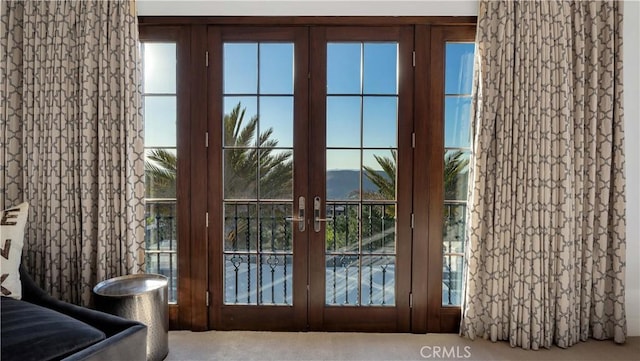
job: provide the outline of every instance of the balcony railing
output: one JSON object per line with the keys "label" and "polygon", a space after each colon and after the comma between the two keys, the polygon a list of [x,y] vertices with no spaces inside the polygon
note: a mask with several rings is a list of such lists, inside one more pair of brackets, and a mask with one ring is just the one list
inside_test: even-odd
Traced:
{"label": "balcony railing", "polygon": [[[365,204],[329,202],[327,206],[327,218],[333,219],[327,224],[325,271],[326,283],[326,305],[395,306],[395,205],[388,203]],[[225,304],[292,305],[293,252],[292,223],[286,220],[292,212],[292,203],[278,203],[226,202],[224,224]]]}
{"label": "balcony railing", "polygon": [[[291,304],[292,270],[291,225],[286,219],[288,213],[276,209],[266,212],[269,216],[260,218],[259,225],[256,216],[236,210],[248,205],[237,204],[231,205],[236,216],[225,219],[236,229],[252,225],[244,235],[245,240],[252,238],[251,229],[260,233],[260,253],[253,246],[240,250],[229,247],[225,253],[226,275],[226,303],[256,303],[259,294],[261,304]],[[376,235],[370,231],[371,217],[365,216],[362,232],[365,239],[358,245],[358,241],[345,239],[342,250],[333,251],[334,243],[330,240],[327,244],[327,304],[357,304],[360,297],[362,304],[393,305],[395,270],[394,244],[395,234],[388,229]],[[146,272],[165,275],[169,281],[169,302],[177,302],[177,223],[175,199],[146,199],[146,229],[145,236]],[[462,202],[446,202],[443,229],[443,305],[460,306],[463,271],[466,204]],[[356,224],[360,221],[347,219],[357,217],[357,213],[341,212],[342,207],[338,205],[328,215],[345,223],[345,234],[349,232],[347,224]],[[383,222],[394,223],[393,219],[384,218],[380,231],[386,228]],[[334,232],[338,225],[329,225],[328,232]],[[254,289],[259,277],[261,287]],[[329,238],[334,241],[337,235],[331,234]],[[354,229],[350,239],[359,232]],[[276,249],[279,245],[284,246],[282,250]],[[361,290],[354,292],[351,288]]]}
{"label": "balcony railing", "polygon": [[443,242],[443,292],[442,299],[443,305],[454,306],[459,306],[461,302],[462,283],[464,259],[465,233],[466,201],[446,201],[444,207]]}
{"label": "balcony railing", "polygon": [[292,305],[293,229],[291,222],[286,220],[292,213],[292,202],[225,202],[224,233],[224,280],[225,304]]}
{"label": "balcony railing", "polygon": [[171,304],[177,302],[177,232],[176,199],[146,199],[145,226],[145,240],[146,272],[149,273],[162,274],[168,278],[168,299]]}

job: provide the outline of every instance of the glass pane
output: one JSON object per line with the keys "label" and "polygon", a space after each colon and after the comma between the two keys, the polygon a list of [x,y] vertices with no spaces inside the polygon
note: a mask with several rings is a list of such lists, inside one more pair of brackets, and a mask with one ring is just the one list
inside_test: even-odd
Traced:
{"label": "glass pane", "polygon": [[443,305],[459,306],[461,303],[461,296],[463,273],[463,256],[444,255],[443,260],[443,281],[442,288],[443,292],[442,299]]}
{"label": "glass pane", "polygon": [[293,94],[293,80],[294,68],[293,64],[294,58],[294,45],[290,43],[260,43],[260,62],[259,66],[260,86],[260,94]]}
{"label": "glass pane", "polygon": [[327,94],[361,94],[361,43],[327,43]]}
{"label": "glass pane", "polygon": [[293,198],[293,159],[291,150],[262,149],[259,151],[260,157],[260,199],[286,199],[288,200]]}
{"label": "glass pane", "polygon": [[326,191],[328,200],[335,200],[356,199],[360,198],[360,150],[326,150],[327,167],[326,176]]}
{"label": "glass pane", "polygon": [[225,254],[224,258],[225,266],[225,304],[257,304],[257,256],[244,254]]}
{"label": "glass pane", "polygon": [[292,305],[292,268],[293,260],[291,255],[285,255],[267,254],[260,256],[261,269],[260,288],[260,299],[259,304],[274,305]]}
{"label": "glass pane", "polygon": [[446,150],[444,160],[444,195],[445,199],[443,221],[443,296],[442,301],[443,305],[459,306],[461,302],[461,293],[463,272],[466,206],[464,202],[467,198],[470,151],[472,139],[471,124],[471,96],[473,77],[474,53],[475,47],[474,43],[446,43],[445,86],[445,146]]}
{"label": "glass pane", "polygon": [[270,96],[266,97],[260,97],[259,111],[260,123],[260,134],[271,134],[266,140],[259,145],[262,147],[293,147],[293,96],[279,97]]}
{"label": "glass pane", "polygon": [[177,253],[173,252],[166,252],[151,250],[152,251],[147,250],[145,257],[146,273],[162,274],[168,278],[168,299],[169,303],[175,303],[177,300]]}
{"label": "glass pane", "polygon": [[144,93],[167,94],[176,94],[176,43],[151,43],[147,42],[142,44],[144,53],[143,66],[144,75],[143,84]]}
{"label": "glass pane", "polygon": [[145,271],[148,273],[152,273],[165,275],[168,279],[168,290],[169,302],[173,303],[177,302],[177,228],[176,205],[175,200],[155,200],[147,199],[145,203],[145,251],[146,256]]}
{"label": "glass pane", "polygon": [[444,165],[444,196],[445,200],[466,200],[467,198],[468,180],[470,151],[452,150],[448,150],[445,152]]}
{"label": "glass pane", "polygon": [[169,201],[147,200],[145,203],[146,212],[145,213],[145,245],[147,250],[160,251],[177,251],[177,228],[176,205],[176,201]]}
{"label": "glass pane", "polygon": [[464,252],[465,233],[466,205],[457,203],[445,203],[444,208],[443,237],[443,249],[445,253],[454,253],[463,254]]}
{"label": "glass pane", "polygon": [[177,115],[176,108],[176,96],[144,96],[144,117],[145,147],[176,147],[176,119]]}
{"label": "glass pane", "polygon": [[224,153],[224,199],[257,199],[257,183],[258,149],[227,149],[223,151]]}
{"label": "glass pane", "polygon": [[379,306],[395,306],[395,256],[363,256],[361,285],[362,293],[362,305]]}
{"label": "glass pane", "polygon": [[223,72],[224,94],[256,94],[258,89],[257,84],[258,60],[258,43],[225,43],[223,46]]}
{"label": "glass pane", "polygon": [[397,43],[364,43],[364,63],[363,68],[364,78],[363,80],[364,94],[397,94],[397,78],[398,70],[397,66],[398,54],[398,48]]}
{"label": "glass pane", "polygon": [[[224,103],[224,164],[224,199],[279,199],[292,200],[293,193],[293,96],[258,96],[256,91],[266,94],[293,94],[293,44],[266,43],[262,44],[225,44],[225,93],[240,94],[244,96],[224,96]],[[294,224],[285,219],[293,214],[293,203],[263,203],[259,201],[246,204],[225,203],[225,304],[249,304],[284,305],[292,303],[292,253]],[[237,64],[231,64],[231,54],[247,57]]]}
{"label": "glass pane", "polygon": [[145,149],[145,176],[146,198],[164,198],[175,199],[176,195],[177,155],[176,148],[170,149],[161,149]]}
{"label": "glass pane", "polygon": [[257,222],[256,205],[251,203],[224,203],[224,247],[225,251],[253,251],[257,250],[258,227]]}
{"label": "glass pane", "polygon": [[362,204],[362,252],[369,253],[395,253],[396,230],[395,211],[396,206],[393,204]]}
{"label": "glass pane", "polygon": [[331,221],[326,222],[326,232],[325,245],[327,253],[347,253],[358,252],[359,248],[359,229],[358,214],[359,206],[356,204],[349,204],[332,202],[328,202],[326,208],[327,216]]}
{"label": "glass pane", "polygon": [[360,140],[361,110],[361,97],[347,97],[329,96],[327,99],[327,120],[326,137],[327,147],[340,147],[359,148],[361,144]]}
{"label": "glass pane", "polygon": [[386,151],[378,150],[374,151],[368,150],[363,150],[363,164],[362,168],[363,174],[363,199],[386,200],[396,200],[396,151]]}
{"label": "glass pane", "polygon": [[387,148],[385,147],[394,148],[397,146],[397,97],[364,97],[363,102],[363,146],[368,147]]}
{"label": "glass pane", "polygon": [[226,96],[223,102],[223,125],[224,129],[223,136],[225,146],[235,146],[240,147],[255,146],[258,122],[257,103],[257,97],[230,97]]}
{"label": "glass pane", "polygon": [[359,305],[359,256],[355,255],[330,255],[326,257],[326,276],[325,280],[326,288],[326,305]]}
{"label": "glass pane", "polygon": [[285,219],[293,214],[292,203],[286,203],[282,204],[262,204],[259,206],[260,210],[259,236],[260,242],[260,251],[266,252],[287,251],[291,251],[293,242],[293,229],[292,222]]}
{"label": "glass pane", "polygon": [[471,94],[473,76],[474,54],[475,43],[446,43],[445,87],[445,94]]}
{"label": "glass pane", "polygon": [[470,125],[471,117],[471,97],[445,96],[445,147],[470,147],[471,143],[471,129]]}
{"label": "glass pane", "polygon": [[168,302],[173,303],[177,302],[177,255],[178,239],[176,205],[177,152],[177,138],[176,72],[176,43],[155,43],[141,42],[143,76],[142,88],[144,93],[143,106],[145,141],[145,253],[145,272],[165,275],[168,279]]}

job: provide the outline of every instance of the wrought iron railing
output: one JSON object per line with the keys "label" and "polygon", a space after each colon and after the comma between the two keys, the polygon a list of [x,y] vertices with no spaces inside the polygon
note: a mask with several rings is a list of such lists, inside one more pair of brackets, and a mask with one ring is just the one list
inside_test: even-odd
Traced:
{"label": "wrought iron railing", "polygon": [[466,201],[446,201],[444,207],[443,242],[443,275],[442,279],[443,285],[443,305],[458,306],[461,304],[462,282],[464,258],[465,234]]}
{"label": "wrought iron railing", "polygon": [[395,306],[395,280],[396,206],[394,201],[363,202],[354,201],[350,202],[327,202],[327,215],[328,221],[326,227],[326,257],[325,304],[330,305],[391,306]]}
{"label": "wrought iron railing", "polygon": [[292,305],[293,226],[287,219],[292,213],[292,202],[225,202],[224,237],[225,304]]}
{"label": "wrought iron railing", "polygon": [[[326,286],[326,304],[394,305],[395,263],[395,232],[394,219],[389,217],[371,217],[373,207],[378,207],[383,211],[378,214],[387,214],[388,204],[372,204],[362,205],[362,216],[359,220],[356,212],[348,212],[349,204],[330,204],[327,214],[335,219],[327,225]],[[271,209],[258,218],[256,213],[237,211],[247,204],[225,204],[233,209],[234,216],[225,218],[225,224],[232,224],[237,235],[243,236],[243,246],[233,246],[230,241],[225,248],[225,302],[233,304],[292,304],[292,271],[291,223],[286,220],[290,205],[270,204]],[[146,272],[166,275],[169,281],[169,302],[177,302],[177,223],[175,199],[146,199],[146,229],[145,236]],[[466,202],[449,202],[445,204],[443,243],[443,305],[460,306],[463,270]],[[344,224],[342,237],[337,235],[340,221]],[[250,240],[257,236],[251,232],[257,232],[260,242]],[[342,245],[337,239],[343,238]],[[361,234],[362,242],[357,241]],[[373,227],[376,222],[381,226]],[[238,230],[244,227],[246,231]]]}
{"label": "wrought iron railing", "polygon": [[162,274],[168,278],[168,299],[171,304],[177,302],[177,244],[178,240],[177,235],[177,224],[176,199],[146,199],[145,226],[145,240],[146,272],[151,273]]}
{"label": "wrought iron railing", "polygon": [[[395,205],[390,202],[373,204],[341,203],[328,203],[327,208],[327,233],[325,267],[326,277],[326,304],[331,305],[362,305],[393,306],[395,302]],[[225,304],[292,305],[293,250],[292,225],[287,219],[291,214],[292,203],[281,203],[226,202],[224,224]]]}

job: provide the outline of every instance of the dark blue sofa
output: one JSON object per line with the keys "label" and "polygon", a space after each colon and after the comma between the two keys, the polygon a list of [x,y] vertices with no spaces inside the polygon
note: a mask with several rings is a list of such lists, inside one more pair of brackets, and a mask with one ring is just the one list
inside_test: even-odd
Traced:
{"label": "dark blue sofa", "polygon": [[108,314],[70,304],[54,299],[37,286],[21,265],[20,272],[22,287],[22,299],[18,300],[1,296],[0,313],[0,321],[1,347],[0,360],[4,361],[87,360],[146,360],[146,339],[147,329],[145,325]]}

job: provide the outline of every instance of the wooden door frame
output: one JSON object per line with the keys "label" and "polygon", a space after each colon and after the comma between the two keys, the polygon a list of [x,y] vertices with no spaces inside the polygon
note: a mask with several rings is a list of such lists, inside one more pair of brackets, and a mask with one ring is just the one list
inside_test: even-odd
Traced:
{"label": "wooden door frame", "polygon": [[[214,214],[215,205],[204,197],[191,196],[216,191],[214,182],[207,182],[207,178],[212,176],[208,170],[215,161],[209,156],[203,142],[194,141],[208,130],[208,113],[221,114],[221,109],[207,109],[201,105],[208,102],[207,79],[213,72],[207,73],[205,52],[209,50],[207,25],[215,25],[220,29],[230,26],[289,26],[309,28],[320,26],[413,26],[415,30],[415,46],[416,56],[414,102],[414,129],[416,136],[413,197],[415,224],[413,231],[411,289],[413,296],[413,305],[410,318],[411,332],[456,332],[458,324],[460,308],[442,307],[441,299],[442,260],[436,257],[428,264],[429,255],[441,252],[442,237],[441,218],[428,216],[441,214],[442,201],[430,208],[418,206],[429,203],[429,193],[433,194],[435,185],[429,182],[433,165],[441,161],[441,156],[427,158],[431,148],[444,152],[438,144],[430,143],[429,135],[443,128],[434,112],[443,112],[441,100],[430,97],[435,91],[429,85],[431,73],[438,67],[430,62],[432,30],[438,27],[450,29],[468,28],[475,32],[476,16],[452,17],[427,17],[423,16],[393,17],[215,17],[173,17],[139,16],[140,40],[169,40],[178,42],[178,147],[181,154],[178,179],[178,229],[180,241],[178,245],[178,303],[169,307],[171,329],[206,330],[212,328],[207,301],[212,268],[208,260],[212,251],[208,241],[211,230],[206,228],[205,213]],[[215,64],[215,57],[210,57],[210,66],[222,68]]]}
{"label": "wooden door frame", "polygon": [[224,305],[224,265],[222,261],[223,249],[220,238],[223,233],[223,181],[221,172],[222,166],[222,101],[223,93],[222,76],[223,72],[222,51],[223,43],[227,41],[245,41],[249,42],[272,41],[285,41],[294,43],[294,70],[294,178],[301,181],[294,182],[293,204],[296,210],[298,196],[307,196],[307,147],[305,143],[297,140],[306,138],[308,123],[308,33],[305,27],[248,27],[208,27],[208,35],[209,69],[208,73],[209,95],[209,119],[208,180],[208,206],[210,217],[207,241],[209,245],[208,256],[210,261],[208,270],[211,301],[209,324],[211,328],[221,330],[233,329],[283,331],[301,331],[306,329],[307,299],[306,287],[307,283],[306,265],[307,261],[307,232],[301,232],[295,227],[293,251],[293,267],[295,274],[293,278],[293,306],[247,305]]}
{"label": "wooden door frame", "polygon": [[194,114],[191,107],[192,99],[190,95],[193,88],[190,83],[192,75],[183,64],[191,64],[191,29],[186,27],[172,25],[147,26],[140,24],[139,29],[139,38],[141,42],[176,42],[176,77],[177,119],[176,130],[177,134],[176,145],[178,154],[177,161],[176,190],[177,226],[178,242],[177,246],[178,258],[178,267],[177,282],[178,286],[177,303],[169,305],[169,320],[171,329],[179,329],[188,328],[194,324],[193,301],[193,291],[198,288],[197,281],[191,277],[193,264],[189,260],[189,255],[193,252],[191,239],[193,226],[191,222],[192,201],[191,196],[192,182],[193,148],[189,139],[194,125],[192,121]]}
{"label": "wooden door frame", "polygon": [[[326,214],[326,155],[324,151],[326,146],[326,43],[330,41],[398,41],[399,57],[398,66],[400,78],[398,113],[398,169],[411,169],[413,162],[413,153],[411,146],[413,99],[413,68],[412,64],[413,30],[412,26],[382,27],[347,27],[313,27],[310,34],[311,54],[311,97],[310,116],[312,128],[310,132],[309,145],[311,149],[323,151],[310,158],[310,197],[318,196],[323,200],[321,214]],[[396,239],[396,281],[395,307],[366,306],[362,307],[325,307],[325,273],[320,271],[314,272],[310,269],[309,322],[310,330],[344,331],[410,332],[411,227],[411,173],[401,176],[398,171],[397,180],[397,202],[406,206],[397,208]],[[323,231],[310,234],[310,254],[324,256],[325,248],[325,236]],[[347,326],[343,323],[347,320],[351,320]]]}
{"label": "wooden door frame", "polygon": [[[442,305],[442,274],[444,187],[444,106],[445,44],[449,41],[475,41],[475,25],[418,25],[416,29],[416,95],[415,120],[416,143],[414,200],[416,224],[414,231],[413,272],[414,307],[412,317],[412,331],[417,333],[432,332],[458,332],[461,314],[460,307]],[[427,282],[421,279],[416,275],[427,275]],[[429,260],[425,265],[424,259]]]}

